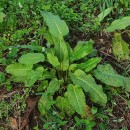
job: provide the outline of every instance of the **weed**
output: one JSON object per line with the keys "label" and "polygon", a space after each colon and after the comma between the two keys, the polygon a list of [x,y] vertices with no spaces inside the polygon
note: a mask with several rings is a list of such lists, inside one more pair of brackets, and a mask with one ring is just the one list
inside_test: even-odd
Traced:
{"label": "weed", "polygon": [[[6,67],[6,72],[12,74],[9,80],[14,82],[23,83],[25,87],[32,87],[38,82],[36,81],[41,81],[40,89],[38,86],[38,89],[42,94],[38,104],[38,108],[42,116],[44,116],[50,121],[43,121],[47,122],[43,127],[46,129],[54,126],[55,130],[66,124],[66,116],[71,117],[77,113],[81,118],[85,118],[81,122],[81,124],[85,124],[86,128],[92,128],[96,124],[92,120],[95,113],[93,108],[93,114],[91,113],[91,109],[88,105],[88,98],[94,103],[98,104],[103,107],[105,107],[107,102],[107,95],[104,91],[102,85],[97,84],[95,78],[99,80],[103,83],[109,86],[119,87],[123,87],[126,91],[130,91],[129,81],[129,77],[125,77],[120,75],[114,70],[110,64],[101,65],[96,65],[101,61],[101,57],[90,57],[94,50],[92,40],[88,41],[79,41],[76,46],[72,49],[69,44],[65,42],[63,37],[67,35],[69,31],[67,26],[65,22],[58,17],[60,16],[56,16],[49,12],[41,12],[42,16],[43,16],[47,26],[46,28],[44,37],[50,45],[46,48],[44,48],[44,52],[25,52],[19,59],[18,57],[18,62],[11,64]],[[92,70],[97,66],[98,69]],[[56,120],[54,117],[55,114]],[[78,120],[78,118],[75,119]]]}

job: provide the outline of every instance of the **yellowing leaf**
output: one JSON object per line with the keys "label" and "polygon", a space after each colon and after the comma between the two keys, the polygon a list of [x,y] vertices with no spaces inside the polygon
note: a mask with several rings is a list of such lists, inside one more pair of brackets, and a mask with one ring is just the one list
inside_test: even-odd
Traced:
{"label": "yellowing leaf", "polygon": [[92,119],[92,113],[91,109],[87,104],[86,106],[86,111],[87,117],[88,119]]}
{"label": "yellowing leaf", "polygon": [[124,41],[122,39],[120,34],[119,33],[115,33],[114,39],[112,43],[113,54],[120,60],[124,60],[129,59],[129,55],[130,53],[129,48],[129,44],[128,44]]}

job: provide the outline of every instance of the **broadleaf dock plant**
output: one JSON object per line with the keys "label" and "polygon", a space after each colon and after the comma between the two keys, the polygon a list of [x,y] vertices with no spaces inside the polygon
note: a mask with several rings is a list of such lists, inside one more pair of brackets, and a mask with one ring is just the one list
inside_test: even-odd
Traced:
{"label": "broadleaf dock plant", "polygon": [[[49,46],[45,48],[44,52],[37,53],[35,52],[31,53],[25,52],[18,60],[18,62],[11,64],[6,67],[6,72],[11,74],[10,80],[16,82],[20,82],[24,83],[25,87],[34,87],[37,81],[42,83],[42,94],[38,104],[38,107],[41,114],[46,116],[49,111],[55,108],[59,109],[62,115],[66,115],[71,116],[75,113],[79,114],[84,119],[87,115],[87,111],[86,107],[88,106],[87,101],[88,96],[91,101],[103,107],[107,104],[107,96],[104,91],[102,84],[97,84],[95,78],[96,78],[105,84],[110,85],[116,87],[124,87],[128,91],[130,90],[130,86],[125,84],[128,82],[128,77],[124,77],[119,75],[110,65],[99,65],[98,68],[92,71],[97,65],[101,61],[101,57],[95,57],[89,58],[89,54],[90,54],[94,51],[93,44],[93,40],[85,41],[79,41],[73,49],[64,39],[64,35],[65,37],[69,32],[69,30],[66,23],[58,17],[49,12],[40,12],[43,17],[46,25],[45,37]],[[111,82],[109,82],[109,77]]]}

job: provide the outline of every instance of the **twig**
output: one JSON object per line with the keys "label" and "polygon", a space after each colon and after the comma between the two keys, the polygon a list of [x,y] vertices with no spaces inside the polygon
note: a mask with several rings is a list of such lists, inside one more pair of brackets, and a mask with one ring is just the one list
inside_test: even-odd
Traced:
{"label": "twig", "polygon": [[98,50],[105,55],[109,56],[116,60],[117,62],[118,60],[116,58],[109,54],[105,52]]}
{"label": "twig", "polygon": [[0,98],[1,99],[5,98],[6,99],[19,92],[18,90],[16,91],[15,91],[8,93],[4,95],[1,95]]}

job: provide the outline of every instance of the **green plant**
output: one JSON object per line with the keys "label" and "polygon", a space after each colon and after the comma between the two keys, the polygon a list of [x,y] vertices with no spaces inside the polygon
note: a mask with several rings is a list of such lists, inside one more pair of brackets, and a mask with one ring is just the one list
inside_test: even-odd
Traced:
{"label": "green plant", "polygon": [[82,121],[90,125],[90,129],[95,125],[91,121],[93,117],[89,118],[87,108],[88,104],[87,103],[88,98],[94,103],[98,104],[103,107],[105,107],[107,100],[107,96],[104,91],[102,85],[97,84],[95,78],[101,81],[101,82],[110,86],[119,87],[124,87],[130,93],[129,78],[120,75],[113,69],[111,65],[108,64],[104,65],[98,65],[97,69],[93,70],[102,59],[99,57],[90,57],[94,51],[93,44],[92,40],[88,41],[79,41],[73,50],[70,45],[64,41],[64,37],[70,32],[65,22],[58,17],[60,16],[56,16],[49,12],[44,12],[40,11],[48,28],[46,28],[44,36],[47,41],[47,47],[44,52],[40,53],[32,52],[26,52],[20,57],[16,63],[8,65],[6,68],[7,73],[11,74],[10,80],[14,82],[23,82],[25,87],[34,87],[37,81],[41,82],[40,88],[42,95],[39,101],[38,106],[40,112],[42,116],[47,116],[51,112],[55,110],[61,114],[65,119],[65,115],[70,116],[70,117],[76,113],[80,115],[83,118],[87,118],[87,120]]}
{"label": "green plant", "polygon": [[113,11],[112,14],[115,15],[115,18],[119,17],[122,13],[125,17],[126,16],[129,14],[130,7],[129,9],[130,2],[126,0],[102,0],[99,2],[101,2],[100,6],[100,10],[102,11],[106,8],[113,7],[117,10],[115,11]]}
{"label": "green plant", "polygon": [[[130,53],[129,44],[125,42],[122,38],[120,33],[115,32],[112,44],[112,48],[114,56],[117,57],[118,60],[129,60],[130,58],[129,59]],[[120,19],[114,20],[111,24],[111,25],[106,28],[105,31],[109,32],[113,32],[119,30],[117,31],[124,29],[125,29],[130,26],[130,21],[129,23],[130,19],[130,16],[126,16],[128,17],[124,17]]]}
{"label": "green plant", "polygon": [[129,23],[130,19],[130,16],[126,16],[126,17],[121,18],[113,21],[110,26],[109,25],[106,29],[107,32],[112,32],[116,30],[120,30],[124,29],[129,26],[130,26],[130,21]]}
{"label": "green plant", "polygon": [[112,11],[113,7],[109,7],[111,8],[108,8],[102,11],[97,17],[99,22],[100,22]]}
{"label": "green plant", "polygon": [[[74,31],[76,36],[70,36],[72,40],[70,40],[68,35],[68,39],[71,41],[77,37],[80,32],[84,37],[84,34],[97,33],[103,30],[107,25],[107,23],[115,19],[120,17],[129,15],[129,4],[130,3],[125,0],[93,0],[85,1],[87,0],[79,0],[81,1],[73,0],[60,1],[58,0],[36,0],[38,1],[30,0],[18,0],[20,1],[12,0],[5,0],[0,2],[0,38],[4,44],[5,45],[13,45],[28,43],[33,44],[37,44],[42,45],[44,37],[42,37],[42,36],[44,32],[42,28],[42,25],[43,21],[39,12],[39,10],[48,11],[52,12],[58,15],[64,20],[65,20],[70,29],[71,34],[72,34]],[[107,15],[108,15],[104,20],[103,18]]]}

